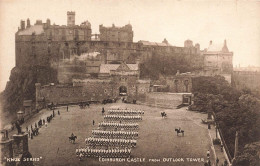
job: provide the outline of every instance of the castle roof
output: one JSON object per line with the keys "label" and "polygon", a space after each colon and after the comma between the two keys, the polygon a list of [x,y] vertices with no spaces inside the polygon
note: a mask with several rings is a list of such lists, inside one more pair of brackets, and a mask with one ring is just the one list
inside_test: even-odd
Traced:
{"label": "castle roof", "polygon": [[[116,70],[117,70],[121,64],[101,64],[100,67],[100,73],[104,73],[105,75],[105,73],[109,74],[111,72],[109,71]],[[130,70],[132,70],[137,71],[138,69],[138,64],[126,64]]]}
{"label": "castle roof", "polygon": [[228,48],[226,44],[226,39],[223,44],[213,44],[212,41],[211,41],[207,50],[207,52],[221,52],[228,53],[229,52]]}
{"label": "castle roof", "polygon": [[138,42],[144,44],[142,45],[151,46],[165,46],[163,47],[168,46],[173,46],[168,43],[162,43],[152,42],[141,40]]}
{"label": "castle roof", "polygon": [[39,35],[43,33],[44,33],[43,25],[32,25],[34,26],[30,26],[30,27],[25,29],[18,32],[18,35],[33,35],[31,34],[35,33],[35,35]]}

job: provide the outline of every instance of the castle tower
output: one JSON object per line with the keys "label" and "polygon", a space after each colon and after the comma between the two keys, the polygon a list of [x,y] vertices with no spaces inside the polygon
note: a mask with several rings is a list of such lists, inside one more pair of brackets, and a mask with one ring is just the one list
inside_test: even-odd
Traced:
{"label": "castle tower", "polygon": [[70,13],[68,10],[67,15],[67,26],[74,26],[75,24],[75,12],[70,11]]}

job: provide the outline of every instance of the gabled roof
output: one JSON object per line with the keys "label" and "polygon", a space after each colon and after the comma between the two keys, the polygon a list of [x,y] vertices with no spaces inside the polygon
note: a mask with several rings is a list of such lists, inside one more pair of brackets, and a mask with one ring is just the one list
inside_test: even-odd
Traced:
{"label": "gabled roof", "polygon": [[138,70],[138,64],[127,64],[127,65],[130,69],[131,70]]}
{"label": "gabled roof", "polygon": [[120,66],[115,70],[120,71],[129,71],[130,69],[127,65],[126,63],[121,63]]}
{"label": "gabled roof", "polygon": [[32,35],[32,33],[35,33],[35,35],[39,35],[43,33],[44,33],[43,25],[33,25],[30,27],[20,31],[19,33],[18,31],[18,35]]}

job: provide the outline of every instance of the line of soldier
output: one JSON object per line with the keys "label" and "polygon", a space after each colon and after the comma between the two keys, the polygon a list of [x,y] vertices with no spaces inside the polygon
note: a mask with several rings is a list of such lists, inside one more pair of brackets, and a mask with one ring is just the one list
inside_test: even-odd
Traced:
{"label": "line of soldier", "polygon": [[139,124],[137,123],[123,123],[107,122],[101,122],[100,124],[99,122],[99,127],[104,127],[117,128],[132,129],[137,129],[139,128]]}
{"label": "line of soldier", "polygon": [[126,110],[108,110],[108,114],[125,114],[123,115],[128,114],[138,114],[143,115],[144,113],[144,111],[140,110],[131,110],[133,109],[129,110],[125,109]]}
{"label": "line of soldier", "polygon": [[110,157],[121,158],[125,158],[130,157],[131,153],[131,148],[117,149],[95,149],[88,147],[86,148],[80,148],[76,149],[76,153],[77,157],[79,157],[80,161],[83,157]]}
{"label": "line of soldier", "polygon": [[85,139],[86,144],[88,144],[92,146],[100,145],[101,146],[125,146],[136,147],[136,145],[137,141],[132,139],[115,139],[99,138],[90,137]]}
{"label": "line of soldier", "polygon": [[138,132],[132,131],[110,131],[96,130],[92,130],[92,135],[101,137],[110,138],[110,137],[115,138],[137,138],[138,136]]}
{"label": "line of soldier", "polygon": [[115,120],[116,121],[120,120],[124,121],[122,120],[137,121],[142,120],[142,117],[139,115],[135,116],[131,116],[125,115],[127,116],[119,115],[105,115],[104,118],[106,120]]}

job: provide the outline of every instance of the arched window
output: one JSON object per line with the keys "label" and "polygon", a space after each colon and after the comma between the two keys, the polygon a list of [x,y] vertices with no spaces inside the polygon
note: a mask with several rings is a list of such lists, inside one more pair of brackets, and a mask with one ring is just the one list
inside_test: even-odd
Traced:
{"label": "arched window", "polygon": [[189,92],[188,91],[189,80],[185,80],[184,82],[185,88],[185,92]]}

